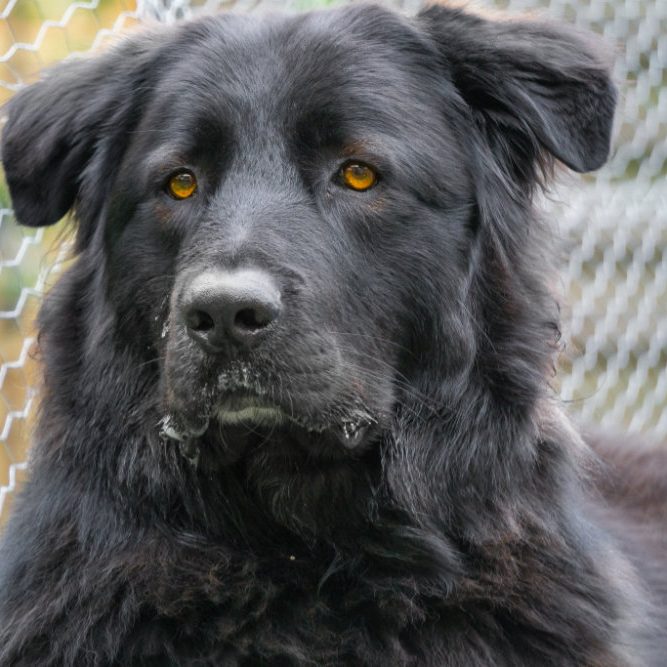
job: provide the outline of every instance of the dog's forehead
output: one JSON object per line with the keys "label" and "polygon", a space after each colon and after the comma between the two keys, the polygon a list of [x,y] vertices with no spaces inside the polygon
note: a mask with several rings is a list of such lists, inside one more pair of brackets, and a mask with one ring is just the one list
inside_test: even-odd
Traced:
{"label": "dog's forehead", "polygon": [[[304,15],[252,17],[234,15],[217,17],[194,26],[182,34],[174,48],[179,55],[162,80],[160,99],[172,99],[171,108],[187,107],[189,113],[195,108],[210,110],[217,107],[221,116],[244,116],[265,112],[275,121],[283,114],[292,118],[323,109],[332,110],[342,105],[347,115],[354,115],[356,107],[361,117],[369,111],[379,114],[393,114],[407,95],[416,104],[420,96],[427,100],[424,88],[416,82],[418,64],[425,61],[413,58],[416,49],[425,48],[406,21],[380,8],[367,6],[351,11],[326,11]],[[411,39],[414,44],[406,48]]]}

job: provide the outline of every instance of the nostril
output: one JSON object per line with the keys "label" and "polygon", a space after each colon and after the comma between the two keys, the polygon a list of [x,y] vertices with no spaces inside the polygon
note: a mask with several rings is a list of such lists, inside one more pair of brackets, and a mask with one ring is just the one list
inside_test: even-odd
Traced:
{"label": "nostril", "polygon": [[186,317],[186,324],[191,330],[201,332],[206,332],[214,329],[215,324],[211,316],[203,310],[192,310]]}
{"label": "nostril", "polygon": [[270,275],[256,269],[245,269],[232,272],[205,272],[195,277],[182,293],[180,311],[188,336],[207,352],[216,354],[225,351],[229,345],[252,347],[266,339],[264,334],[270,330],[281,311],[281,295]]}
{"label": "nostril", "polygon": [[272,319],[268,312],[264,313],[257,309],[253,308],[244,308],[237,312],[234,319],[234,323],[235,327],[249,331],[254,331],[263,328],[269,324]]}

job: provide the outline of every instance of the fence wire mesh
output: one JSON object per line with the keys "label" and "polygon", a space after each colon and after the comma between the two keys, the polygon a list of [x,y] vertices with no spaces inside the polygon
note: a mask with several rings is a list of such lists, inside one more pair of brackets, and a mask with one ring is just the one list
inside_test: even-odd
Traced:
{"label": "fence wire mesh", "polygon": [[[571,178],[544,200],[544,205],[566,242],[563,258],[562,289],[568,306],[564,310],[566,351],[561,362],[559,393],[578,419],[667,438],[667,143],[667,0],[479,0],[467,3],[472,7],[528,12],[601,33],[616,49],[614,75],[622,90],[614,155],[606,167],[593,177]],[[67,253],[67,240],[59,229],[28,230],[15,225],[5,184],[0,185],[0,525],[6,517],[12,494],[25,471],[28,434],[38,398],[38,368],[30,353],[34,348],[33,322],[41,297]],[[121,0],[0,0],[0,104],[36,77],[42,68],[76,53],[98,48],[102,43],[144,21],[170,22],[212,11],[302,10],[333,4],[338,0]],[[384,0],[407,11],[416,11],[420,3],[415,0]]]}

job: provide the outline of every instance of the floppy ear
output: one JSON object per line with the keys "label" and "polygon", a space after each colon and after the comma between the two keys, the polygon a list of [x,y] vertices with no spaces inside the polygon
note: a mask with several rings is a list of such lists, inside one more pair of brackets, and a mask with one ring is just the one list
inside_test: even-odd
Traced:
{"label": "floppy ear", "polygon": [[[8,118],[2,134],[2,160],[17,220],[22,224],[36,227],[54,224],[74,205],[83,183],[85,171],[94,156],[109,161],[121,158],[126,136],[136,122],[138,101],[150,64],[150,40],[144,37],[141,41],[129,40],[102,56],[64,63],[48,73],[43,80],[24,89],[12,98],[6,108]],[[105,184],[101,183],[95,197],[105,196]],[[96,207],[96,202],[87,202],[87,206]]]}
{"label": "floppy ear", "polygon": [[[608,156],[617,92],[610,78],[608,64],[596,48],[594,41],[566,28],[551,24],[521,20],[490,21],[458,9],[435,5],[422,11],[417,18],[435,41],[442,59],[461,95],[474,111],[483,114],[487,133],[493,133],[502,150],[515,148],[523,157],[534,141],[574,171],[585,172],[600,168]],[[515,165],[521,174],[521,165]]]}

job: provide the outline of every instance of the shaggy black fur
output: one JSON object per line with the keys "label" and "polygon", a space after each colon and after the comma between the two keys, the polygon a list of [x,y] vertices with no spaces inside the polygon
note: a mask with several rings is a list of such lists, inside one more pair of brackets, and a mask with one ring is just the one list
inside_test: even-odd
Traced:
{"label": "shaggy black fur", "polygon": [[[39,321],[45,383],[30,475],[3,539],[0,561],[0,665],[366,665],[619,667],[662,663],[667,647],[657,605],[644,590],[641,530],[624,556],[623,529],[585,490],[587,449],[561,416],[547,386],[558,339],[558,312],[551,293],[547,236],[532,206],[532,197],[557,160],[580,172],[595,169],[606,160],[616,96],[605,61],[586,38],[554,25],[521,20],[493,21],[437,5],[409,19],[375,6],[360,5],[325,12],[262,19],[225,15],[133,37],[103,56],[65,64],[12,99],[3,138],[3,159],[17,217],[23,225],[49,225],[73,208],[77,221],[76,261],[45,299]],[[250,269],[278,294],[279,316],[267,327],[251,320],[253,345],[226,339],[208,348],[185,311],[201,275],[237,279]],[[374,166],[378,183],[362,193],[346,187],[340,169],[349,161]],[[165,190],[172,173],[185,167],[198,177],[194,196],[176,201]],[[664,487],[651,516],[666,513]]]}

